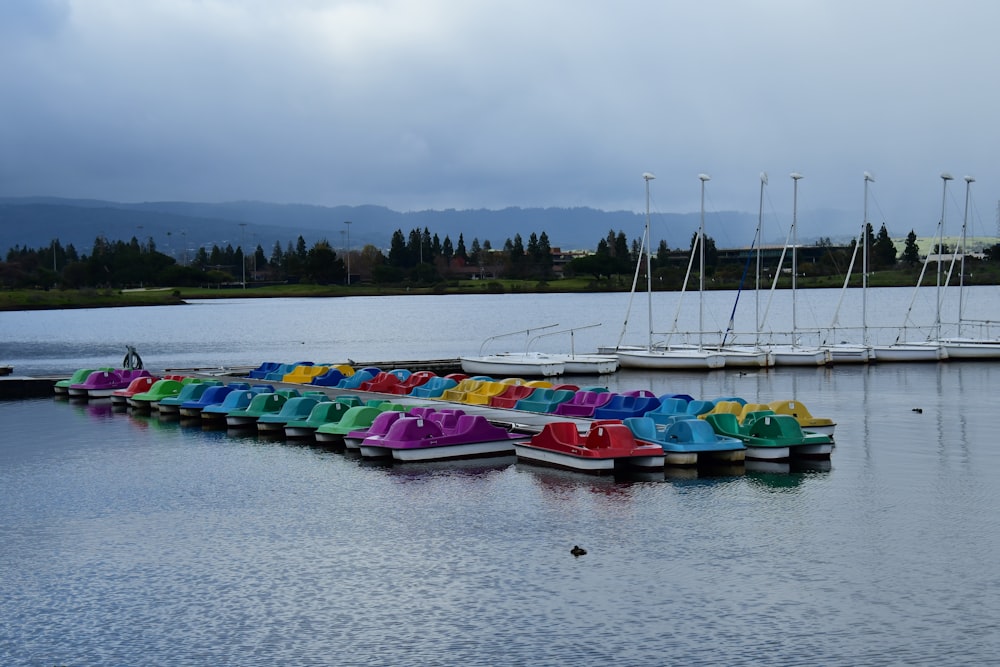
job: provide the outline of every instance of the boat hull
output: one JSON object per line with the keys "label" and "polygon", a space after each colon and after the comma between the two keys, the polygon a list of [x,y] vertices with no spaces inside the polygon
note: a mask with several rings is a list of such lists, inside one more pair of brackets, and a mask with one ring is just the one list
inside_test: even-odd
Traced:
{"label": "boat hull", "polygon": [[563,363],[564,373],[575,375],[602,375],[615,373],[620,365],[617,357],[612,355],[572,355],[564,356],[558,355],[557,358]]}
{"label": "boat hull", "polygon": [[446,445],[435,447],[389,448],[389,455],[395,460],[403,462],[420,461],[448,460],[511,455],[515,454],[515,445],[511,440],[486,441],[475,443]]}
{"label": "boat hull", "polygon": [[461,357],[460,362],[464,373],[471,375],[483,375],[493,377],[551,377],[562,375],[565,371],[565,365],[560,361],[545,357],[528,357],[510,354],[512,355],[497,355],[482,357]]}
{"label": "boat hull", "polygon": [[886,346],[877,346],[873,349],[875,362],[937,362],[947,358],[947,353],[943,347],[936,345],[912,344],[897,344]]}
{"label": "boat hull", "polygon": [[776,346],[769,349],[774,367],[788,366],[818,367],[830,363],[830,355],[827,350],[819,348],[803,348],[791,346]]}
{"label": "boat hull", "polygon": [[764,350],[748,349],[748,350],[724,348],[718,351],[725,359],[725,368],[766,368],[773,365],[770,354]]}
{"label": "boat hull", "polygon": [[285,429],[285,422],[273,422],[257,421],[257,426],[258,432],[271,434],[278,433],[284,433]]}
{"label": "boat hull", "polygon": [[830,362],[835,365],[848,364],[863,364],[868,363],[873,360],[874,356],[872,349],[866,346],[842,345],[832,345],[825,348],[829,353],[830,357]]}
{"label": "boat hull", "polygon": [[254,416],[239,416],[227,415],[225,419],[227,427],[236,429],[239,428],[252,428],[256,427],[258,417]]}
{"label": "boat hull", "polygon": [[710,452],[702,452],[698,463],[722,464],[720,463],[739,463],[745,461],[746,457],[746,449],[735,450]]}
{"label": "boat hull", "polygon": [[296,426],[285,426],[284,431],[287,438],[298,439],[306,439],[315,437],[316,428],[312,427]]}
{"label": "boat hull", "polygon": [[745,459],[749,460],[766,461],[786,461],[791,457],[790,448],[786,446],[759,446],[751,444],[746,444]]}
{"label": "boat hull", "polygon": [[995,360],[1000,359],[1000,342],[977,341],[971,340],[942,341],[942,344],[948,359],[965,360]]}
{"label": "boat hull", "polygon": [[637,351],[625,350],[617,352],[620,367],[625,368],[656,370],[667,370],[671,369],[686,370],[707,370],[723,368],[726,363],[726,358],[718,353],[695,350],[641,350]]}
{"label": "boat hull", "polygon": [[536,447],[530,444],[522,443],[515,443],[515,452],[518,459],[541,465],[595,474],[605,474],[612,473],[618,470],[642,470],[647,471],[662,470],[665,465],[665,455],[641,455],[610,457],[592,456],[577,456],[545,448]]}
{"label": "boat hull", "polygon": [[588,458],[573,456],[559,452],[535,447],[525,444],[517,444],[514,449],[518,459],[541,465],[596,474],[603,474],[612,473],[615,468],[615,458]]}
{"label": "boat hull", "polygon": [[819,443],[815,444],[807,444],[790,447],[790,458],[829,459],[832,453],[833,447],[832,443]]}

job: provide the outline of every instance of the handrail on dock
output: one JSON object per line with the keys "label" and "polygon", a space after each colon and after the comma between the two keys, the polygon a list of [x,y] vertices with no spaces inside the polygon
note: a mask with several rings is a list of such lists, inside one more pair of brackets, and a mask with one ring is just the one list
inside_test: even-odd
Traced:
{"label": "handrail on dock", "polygon": [[529,340],[526,346],[526,350],[537,340],[544,337],[569,333],[571,342],[570,347],[570,352],[571,356],[575,356],[574,341],[574,335],[576,331],[586,329],[602,326],[600,322],[592,324],[541,334],[540,334]]}
{"label": "handrail on dock", "polygon": [[537,327],[491,336],[484,340],[479,349],[479,355],[483,356],[483,351],[487,344],[492,341],[499,338],[522,334],[530,335],[530,332],[547,329],[559,326],[559,323]]}

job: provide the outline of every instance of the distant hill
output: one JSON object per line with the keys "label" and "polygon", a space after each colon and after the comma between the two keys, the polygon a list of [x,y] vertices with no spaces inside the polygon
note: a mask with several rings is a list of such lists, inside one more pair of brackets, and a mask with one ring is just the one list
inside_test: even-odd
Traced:
{"label": "distant hill", "polygon": [[[468,248],[475,237],[498,247],[519,233],[526,244],[530,234],[545,231],[552,246],[567,249],[592,249],[610,231],[624,231],[629,240],[641,237],[645,215],[628,211],[603,211],[590,208],[523,208],[397,212],[381,206],[322,206],[241,201],[218,203],[166,202],[125,203],[97,200],[33,197],[29,198],[0,198],[0,251],[5,252],[16,245],[38,248],[58,238],[63,245],[71,243],[82,253],[90,253],[94,239],[101,234],[111,240],[153,239],[160,250],[181,259],[186,249],[190,256],[201,246],[245,244],[248,249],[259,243],[268,255],[277,241],[284,247],[301,235],[309,245],[325,237],[337,249],[347,245],[348,226],[351,246],[357,248],[369,243],[387,249],[394,231],[427,228],[443,241],[447,235],[455,245],[462,233]],[[756,225],[756,213],[718,212],[705,215],[709,234],[720,248],[750,244]],[[687,247],[700,219],[697,213],[657,214],[652,219],[654,249],[662,237],[671,248]],[[844,226],[840,212],[815,213],[809,227],[829,230]],[[800,228],[800,242],[809,243]]]}

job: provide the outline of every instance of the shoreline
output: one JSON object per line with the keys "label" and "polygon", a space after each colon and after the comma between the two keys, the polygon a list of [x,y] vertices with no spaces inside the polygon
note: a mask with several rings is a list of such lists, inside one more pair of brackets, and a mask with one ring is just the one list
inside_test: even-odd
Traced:
{"label": "shoreline", "polygon": [[[438,283],[433,285],[387,286],[363,285],[341,286],[297,284],[215,288],[151,287],[147,288],[58,290],[24,289],[0,291],[0,312],[126,307],[131,306],[185,305],[190,300],[257,298],[333,298],[358,296],[482,295],[497,294],[558,294],[629,293],[630,281],[589,281],[581,279],[563,279],[545,282],[508,280],[480,281],[473,283]],[[916,288],[914,277],[904,272],[883,273],[870,276],[869,287],[893,287]],[[843,277],[823,276],[813,278],[800,276],[796,289],[844,289]],[[742,290],[753,291],[751,287],[731,281],[719,281],[706,285],[706,291]],[[980,274],[976,280],[966,281],[965,287],[1000,285],[991,274]],[[784,276],[775,288],[782,290],[791,289],[790,279]],[[848,283],[848,288],[859,290],[862,286],[859,278]],[[934,283],[925,279],[922,288],[934,288]],[[682,292],[678,288],[655,291]],[[942,288],[958,286],[945,284]],[[760,288],[771,290],[769,285]]]}

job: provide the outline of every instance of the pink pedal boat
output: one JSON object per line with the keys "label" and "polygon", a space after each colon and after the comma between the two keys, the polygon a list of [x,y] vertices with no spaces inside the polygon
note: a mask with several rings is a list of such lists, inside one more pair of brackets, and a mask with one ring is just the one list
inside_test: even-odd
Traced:
{"label": "pink pedal boat", "polygon": [[468,415],[459,410],[446,410],[425,415],[404,415],[396,419],[382,435],[370,435],[361,442],[360,449],[362,456],[369,458],[383,458],[390,457],[397,461],[436,461],[514,455],[516,441],[524,440],[527,436],[513,434],[501,427],[491,424],[483,415]]}
{"label": "pink pedal boat", "polygon": [[70,385],[68,393],[71,397],[85,397],[89,399],[108,398],[117,390],[128,388],[131,381],[139,377],[151,376],[148,370],[116,369],[118,370],[100,370],[90,373],[84,382]]}

